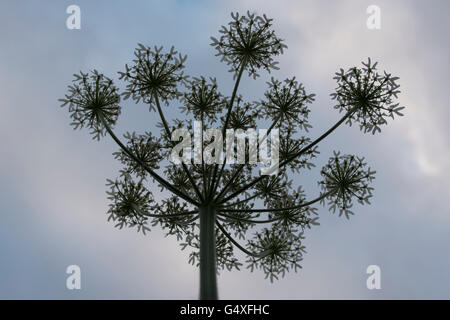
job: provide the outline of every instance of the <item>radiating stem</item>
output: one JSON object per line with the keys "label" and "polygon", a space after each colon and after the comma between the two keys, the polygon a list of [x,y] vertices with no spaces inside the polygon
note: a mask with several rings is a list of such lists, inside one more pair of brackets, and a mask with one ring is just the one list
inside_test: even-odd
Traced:
{"label": "radiating stem", "polygon": [[[162,111],[162,109],[157,96],[155,96],[155,100],[157,108],[159,114],[167,135],[169,140],[171,136],[170,129]],[[198,188],[185,163],[182,161],[181,163],[184,170],[189,180],[189,181],[193,187],[195,192],[201,201],[203,201],[204,200]]]}
{"label": "radiating stem", "polygon": [[119,146],[128,156],[139,164],[157,181],[164,187],[176,195],[188,202],[194,205],[198,205],[198,203],[188,195],[183,192],[179,190],[173,185],[169,182],[160,176],[155,172],[151,169],[131,152],[120,140],[114,133],[104,118],[104,116],[100,113],[98,116],[103,125],[109,134],[113,139]]}
{"label": "radiating stem", "polygon": [[[356,107],[346,113],[339,121],[323,134],[318,138],[305,147],[295,154],[285,160],[279,165],[279,169],[283,168],[286,165],[297,158],[316,145],[322,140],[330,134],[345,121],[356,111]],[[221,201],[221,203],[225,203],[230,200],[241,194],[248,189],[252,187],[257,183],[262,180],[270,176],[267,175],[262,175],[249,183],[243,186],[236,191],[232,194]]]}
{"label": "radiating stem", "polygon": [[[227,111],[226,119],[222,130],[222,137],[225,137],[226,132],[231,114],[234,102],[237,92],[241,79],[243,73],[245,69],[246,63],[247,62],[242,62],[237,76],[235,84]],[[210,188],[210,195],[208,196],[212,196],[213,190],[217,189],[217,185],[219,184],[220,179],[223,172],[223,168],[226,162],[226,159],[225,159],[219,176],[216,181],[216,176],[218,169],[218,164],[215,164]]]}

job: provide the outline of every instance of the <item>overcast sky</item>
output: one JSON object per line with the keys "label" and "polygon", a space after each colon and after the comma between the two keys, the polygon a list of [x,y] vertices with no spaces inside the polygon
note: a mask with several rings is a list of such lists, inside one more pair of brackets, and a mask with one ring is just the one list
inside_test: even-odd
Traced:
{"label": "overcast sky", "polygon": [[[195,299],[198,295],[198,270],[187,263],[187,254],[180,251],[178,243],[155,228],[146,237],[131,230],[117,230],[106,219],[105,179],[117,177],[119,166],[110,154],[117,149],[109,138],[94,142],[86,131],[72,131],[67,109],[60,109],[57,99],[63,97],[74,72],[96,69],[114,78],[131,60],[135,44],[174,46],[188,56],[186,72],[191,75],[216,76],[223,93],[230,94],[233,83],[227,67],[214,56],[209,37],[216,36],[221,25],[228,23],[230,11],[265,13],[274,20],[274,29],[289,47],[279,60],[281,69],[270,75],[264,72],[257,81],[246,77],[241,83],[241,93],[251,101],[260,98],[266,87],[265,83],[272,75],[280,79],[296,76],[317,98],[311,109],[312,137],[316,136],[331,126],[339,117],[329,97],[335,86],[332,77],[337,70],[357,65],[368,57],[379,62],[379,68],[400,77],[401,93],[398,101],[406,107],[404,117],[391,121],[379,135],[365,135],[356,127],[341,127],[320,146],[321,155],[316,162],[316,170],[294,180],[298,185],[301,181],[310,195],[317,194],[318,171],[334,150],[365,156],[367,161],[377,172],[372,206],[355,206],[356,215],[347,221],[319,206],[321,225],[306,232],[306,252],[301,271],[272,284],[259,272],[222,272],[219,278],[219,296],[224,299],[289,299],[342,298],[381,299],[450,298],[450,168],[448,88],[448,55],[449,1],[187,1],[22,1],[4,0],[0,6],[0,298],[115,299]],[[147,107],[126,101],[116,132],[154,130],[155,114],[148,114]],[[73,264],[80,265],[82,274],[82,290],[66,290],[66,267]],[[66,9],[72,3],[81,7],[81,30],[67,30]],[[367,290],[366,267],[375,264],[381,267],[381,290]],[[381,30],[368,30],[366,9],[372,3],[381,8]],[[168,115],[180,116],[175,108]]]}

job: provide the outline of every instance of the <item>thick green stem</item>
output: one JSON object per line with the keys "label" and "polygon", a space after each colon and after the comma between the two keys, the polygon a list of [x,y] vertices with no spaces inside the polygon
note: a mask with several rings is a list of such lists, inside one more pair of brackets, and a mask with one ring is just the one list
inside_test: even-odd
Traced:
{"label": "thick green stem", "polygon": [[214,207],[206,205],[199,208],[200,214],[200,300],[218,300],[217,283],[216,251],[215,234],[215,230],[216,210]]}

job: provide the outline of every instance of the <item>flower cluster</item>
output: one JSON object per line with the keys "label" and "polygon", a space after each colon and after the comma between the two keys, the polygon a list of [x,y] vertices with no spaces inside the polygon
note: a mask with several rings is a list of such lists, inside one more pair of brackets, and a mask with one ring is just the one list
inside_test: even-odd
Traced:
{"label": "flower cluster", "polygon": [[238,203],[231,206],[227,206],[226,209],[234,209],[238,211],[227,211],[226,214],[228,216],[221,216],[219,215],[217,219],[222,223],[224,228],[233,231],[235,238],[245,239],[247,232],[250,228],[254,227],[255,224],[250,222],[249,221],[260,216],[246,211],[253,207],[253,203],[248,204],[244,203]]}
{"label": "flower cluster", "polygon": [[[236,130],[240,129],[245,130],[256,127],[256,121],[255,121],[258,117],[258,115],[254,105],[248,102],[244,102],[244,101],[241,95],[238,95],[235,100],[234,106],[229,118],[229,122],[227,128]],[[226,119],[225,115],[220,118],[224,125]],[[227,105],[231,102],[227,101]]]}
{"label": "flower cluster", "polygon": [[81,72],[78,74],[74,74],[73,84],[68,86],[68,92],[63,99],[58,99],[62,103],[61,107],[68,105],[70,115],[74,129],[88,127],[93,135],[93,139],[98,139],[106,134],[106,129],[105,124],[112,127],[116,122],[121,110],[119,105],[120,101],[120,97],[117,86],[115,87],[112,80],[94,70],[90,74]]}
{"label": "flower cluster", "polygon": [[248,249],[254,252],[261,252],[261,254],[254,257],[250,256],[248,260],[250,270],[258,269],[262,269],[271,282],[275,279],[278,280],[280,275],[284,277],[285,273],[292,269],[296,272],[301,267],[299,263],[302,261],[305,248],[301,243],[301,239],[303,239],[302,233],[296,234],[284,231],[272,226],[271,230],[266,228],[256,234],[255,239],[248,242]]}
{"label": "flower cluster", "polygon": [[258,69],[263,68],[270,72],[271,69],[278,69],[273,57],[283,53],[283,49],[288,47],[275,34],[271,27],[273,21],[264,15],[261,17],[247,11],[247,15],[231,14],[232,20],[226,28],[224,25],[220,31],[221,35],[218,39],[211,37],[212,41],[211,45],[215,47],[218,52],[216,55],[221,57],[222,61],[226,62],[231,67],[230,71],[237,75],[242,67],[248,71],[250,76],[256,78]]}
{"label": "flower cluster", "polygon": [[329,201],[330,208],[334,213],[338,208],[340,217],[344,213],[347,219],[353,212],[350,210],[352,206],[352,199],[355,198],[361,204],[370,204],[369,200],[372,196],[373,188],[368,185],[373,181],[376,172],[368,168],[366,169],[367,164],[364,162],[364,158],[359,158],[352,155],[341,155],[335,152],[334,155],[322,169],[321,174],[324,179],[318,183],[324,193],[328,194],[326,197]]}
{"label": "flower cluster", "polygon": [[139,47],[135,49],[134,56],[135,54],[134,64],[130,67],[125,64],[125,72],[119,72],[120,78],[128,82],[126,89],[123,94],[124,98],[127,99],[131,96],[136,102],[143,101],[149,105],[151,110],[155,110],[154,105],[158,100],[168,104],[170,100],[179,98],[181,94],[178,89],[179,84],[184,84],[187,79],[183,72],[185,61],[187,57],[180,54],[172,47],[169,52],[165,53],[162,51],[163,47],[156,47],[153,49],[138,43]]}
{"label": "flower cluster", "polygon": [[316,166],[311,162],[319,153],[318,148],[319,147],[315,146],[302,153],[302,155],[295,158],[292,158],[295,156],[304,148],[311,143],[311,139],[303,136],[297,139],[293,137],[292,130],[287,129],[286,134],[282,136],[279,140],[279,151],[280,163],[288,159],[292,159],[286,166],[295,172],[299,172],[303,168],[311,169],[311,168]]}
{"label": "flower cluster", "polygon": [[272,77],[270,82],[268,82],[269,89],[265,93],[266,100],[262,100],[259,104],[262,108],[265,116],[280,124],[285,128],[295,128],[296,126],[307,131],[312,126],[308,124],[308,116],[310,111],[306,104],[314,102],[314,94],[307,94],[302,84],[297,82],[294,77],[290,79],[286,79],[283,83],[277,80]]}
{"label": "flower cluster", "polygon": [[132,227],[136,227],[145,234],[145,232],[151,230],[147,227],[148,219],[146,215],[152,208],[152,204],[154,201],[151,192],[146,189],[141,181],[137,182],[127,176],[125,176],[123,180],[117,180],[113,181],[108,179],[107,184],[111,189],[107,191],[108,199],[111,201],[108,212],[109,216],[108,220],[117,221],[116,227],[122,228],[125,226]]}
{"label": "flower cluster", "polygon": [[210,78],[209,82],[203,77],[198,78],[193,78],[193,80],[189,81],[187,86],[188,92],[184,94],[183,100],[184,104],[182,110],[193,114],[196,119],[200,120],[201,118],[213,121],[217,119],[217,114],[221,112],[221,110],[224,105],[224,100],[217,88],[217,84],[215,78]]}
{"label": "flower cluster", "polygon": [[226,270],[230,271],[234,268],[239,270],[242,265],[239,261],[234,255],[234,246],[228,238],[218,229],[216,229],[216,247],[217,249],[216,254],[217,260],[216,262],[218,270]]}
{"label": "flower cluster", "polygon": [[264,179],[260,180],[254,187],[255,193],[259,195],[259,198],[265,199],[264,200],[265,205],[269,201],[273,201],[274,199],[278,199],[282,197],[285,190],[291,187],[292,182],[287,180],[284,175],[274,175]]}
{"label": "flower cluster", "polygon": [[126,145],[128,150],[140,161],[137,161],[129,156],[123,149],[114,153],[113,152],[114,157],[120,161],[126,168],[122,170],[122,174],[134,174],[140,178],[144,178],[148,175],[146,169],[143,165],[151,169],[159,169],[159,162],[164,158],[160,152],[161,146],[159,139],[155,138],[150,132],[138,135],[135,132],[131,133],[127,132],[124,137],[127,141]]}
{"label": "flower cluster", "polygon": [[189,182],[189,179],[185,171],[180,166],[173,164],[171,164],[165,168],[165,174],[170,182],[178,189],[183,191],[184,192],[188,193],[189,191],[193,191]]}
{"label": "flower cluster", "polygon": [[374,133],[381,132],[380,126],[387,124],[386,118],[394,118],[394,115],[402,116],[403,114],[399,111],[405,108],[394,102],[400,92],[399,86],[396,82],[399,78],[385,72],[382,75],[377,72],[377,63],[372,63],[369,57],[368,63],[362,63],[364,67],[360,68],[352,67],[346,73],[342,68],[334,77],[338,84],[335,92],[331,94],[332,99],[337,100],[336,110],[347,112],[352,112],[348,122],[351,126],[352,121],[359,122],[361,131]]}
{"label": "flower cluster", "polygon": [[[274,223],[275,227],[288,231],[294,232],[299,229],[303,230],[306,228],[310,229],[312,225],[318,225],[317,207],[308,206],[298,207],[298,205],[306,202],[306,195],[300,186],[296,191],[291,194],[284,192],[283,196],[269,201],[269,206],[275,209],[269,215],[269,219],[277,219]],[[279,208],[291,208],[288,210],[276,210]]]}
{"label": "flower cluster", "polygon": [[161,202],[163,203],[156,205],[153,211],[157,214],[161,215],[161,217],[156,217],[153,219],[152,226],[160,225],[162,229],[167,230],[167,235],[175,235],[177,238],[177,240],[181,240],[188,232],[192,232],[195,225],[194,221],[198,219],[198,214],[186,214],[180,215],[181,213],[189,211],[186,203],[180,202],[179,197],[173,196]]}

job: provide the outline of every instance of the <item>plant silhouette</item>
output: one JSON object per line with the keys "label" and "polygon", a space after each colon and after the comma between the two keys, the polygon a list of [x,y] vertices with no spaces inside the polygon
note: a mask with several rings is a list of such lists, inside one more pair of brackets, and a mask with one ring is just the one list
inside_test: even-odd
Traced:
{"label": "plant silhouette", "polygon": [[[190,77],[182,73],[187,59],[173,48],[167,51],[139,44],[134,53],[134,59],[118,77],[126,83],[126,88],[120,93],[113,80],[96,71],[76,74],[64,98],[59,100],[68,108],[74,128],[88,128],[96,140],[108,135],[120,146],[113,156],[124,165],[117,179],[107,180],[109,204],[108,216],[119,228],[130,227],[145,233],[153,227],[159,226],[179,239],[182,249],[190,248],[189,262],[200,267],[200,299],[218,299],[216,274],[221,270],[240,269],[244,261],[250,270],[261,269],[272,282],[291,270],[297,271],[305,253],[302,243],[304,230],[318,224],[316,204],[328,205],[331,210],[347,217],[352,214],[352,203],[368,204],[373,190],[370,184],[375,174],[362,158],[335,152],[322,169],[318,195],[312,199],[307,199],[303,189],[293,185],[293,175],[315,166],[312,162],[318,153],[318,144],[342,124],[358,123],[363,132],[378,133],[388,119],[400,114],[401,107],[395,101],[399,92],[398,78],[388,73],[378,73],[376,64],[370,60],[348,70],[341,69],[335,75],[337,86],[331,97],[342,116],[331,128],[314,140],[305,136],[311,126],[308,121],[310,111],[308,107],[314,100],[314,94],[307,93],[304,87],[295,77],[281,81],[272,78],[262,100],[248,103],[238,92],[241,79],[246,75],[256,80],[260,71],[278,69],[275,59],[287,47],[272,29],[272,20],[264,16],[247,13],[246,15],[232,14],[231,23],[221,28],[217,38],[212,37],[212,45],[223,62],[227,64],[235,82],[234,88],[230,96],[221,93],[214,78]],[[274,128],[279,129],[279,171],[272,175],[260,175],[257,164],[228,164],[224,161],[212,164],[191,162],[176,164],[169,160],[174,146],[180,140],[172,141],[172,132],[178,128],[193,129],[193,120],[200,121],[203,127],[219,127],[224,136],[227,129],[244,130],[256,127],[259,122],[270,123],[265,140]],[[145,104],[160,120],[157,137],[153,132],[125,133],[122,140],[112,131],[121,112],[120,102],[122,98]],[[172,108],[176,102],[184,115],[181,119],[166,119],[163,108]],[[156,185],[171,195],[161,201],[156,201],[148,187]],[[241,262],[235,255],[235,251],[242,251],[246,258]],[[212,140],[202,139],[201,146],[205,147]]]}

